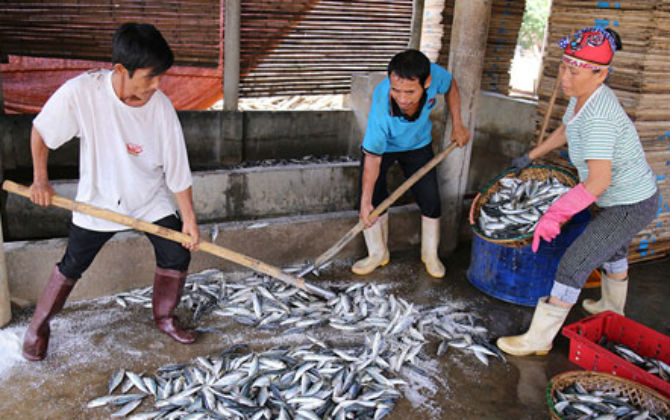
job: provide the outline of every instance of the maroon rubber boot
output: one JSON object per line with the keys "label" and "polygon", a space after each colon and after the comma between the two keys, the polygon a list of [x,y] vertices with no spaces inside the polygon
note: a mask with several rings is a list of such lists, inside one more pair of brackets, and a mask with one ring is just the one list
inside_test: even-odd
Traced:
{"label": "maroon rubber boot", "polygon": [[58,266],[55,265],[45,287],[36,305],[35,311],[31,322],[24,336],[23,347],[23,357],[28,360],[33,361],[38,361],[44,359],[47,352],[50,333],[49,320],[58,312],[63,308],[65,302],[76,282],[76,280],[65,277],[59,270]]}
{"label": "maroon rubber boot", "polygon": [[186,344],[193,343],[197,337],[197,332],[190,330],[185,330],[179,327],[177,318],[173,314],[174,308],[179,304],[186,277],[186,271],[180,271],[156,267],[153,291],[153,310],[155,322],[158,328],[178,342]]}

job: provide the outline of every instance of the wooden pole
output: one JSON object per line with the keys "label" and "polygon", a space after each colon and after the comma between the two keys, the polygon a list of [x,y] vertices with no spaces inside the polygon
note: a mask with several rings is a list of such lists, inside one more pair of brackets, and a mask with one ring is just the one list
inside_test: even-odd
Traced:
{"label": "wooden pole", "polygon": [[[448,147],[439,153],[421,168],[414,173],[407,179],[388,197],[373,210],[370,214],[371,218],[377,217],[385,211],[399,198],[429,171],[437,165],[456,148],[456,143],[451,143]],[[305,274],[324,265],[328,261],[332,258],[364,228],[363,222],[359,220],[357,224],[353,227],[335,244],[316,259],[313,265],[304,270],[301,274]]]}
{"label": "wooden pole", "polygon": [[536,145],[540,145],[544,140],[544,136],[546,132],[547,127],[552,114],[560,83],[561,74],[562,74],[561,68],[559,65],[559,70],[555,79],[551,97],[544,117],[540,132],[536,141]]}
{"label": "wooden pole", "polygon": [[420,49],[424,10],[424,0],[413,0],[413,4],[411,26],[410,38],[408,48],[413,49]]}
{"label": "wooden pole", "polygon": [[[2,72],[0,69],[0,115],[3,115],[4,113],[4,97],[3,93]],[[1,63],[1,59],[0,61]]]}
{"label": "wooden pole", "polygon": [[8,282],[4,249],[4,245],[2,229],[2,218],[0,214],[0,328],[1,328],[8,324],[11,319],[11,303]]}
{"label": "wooden pole", "polygon": [[[189,235],[167,228],[85,203],[77,202],[54,194],[51,205],[75,212],[75,211],[120,224],[173,241],[181,243],[188,243],[193,241]],[[298,277],[287,273],[278,268],[258,260],[212,243],[202,241],[198,246],[199,250],[225,259],[280,280],[290,285],[329,299],[335,296],[333,293],[310,284]],[[2,185],[3,190],[29,198],[30,194],[29,188],[5,179]]]}
{"label": "wooden pole", "polygon": [[224,105],[223,109],[227,111],[238,111],[239,90],[240,68],[240,33],[241,11],[241,0],[225,0],[225,7],[224,49],[224,75],[223,79],[224,101]]}
{"label": "wooden pole", "polygon": [[[9,289],[5,257],[4,248],[4,243],[2,213],[2,197],[0,197],[0,329],[11,321],[11,299]],[[0,179],[4,178],[3,153],[1,141],[0,144]],[[1,71],[0,74],[0,119],[4,112],[4,104],[2,100],[2,94]]]}
{"label": "wooden pole", "polygon": [[[457,83],[460,94],[462,120],[474,139],[477,102],[479,97],[491,10],[491,1],[477,0],[456,0],[450,41],[448,69]],[[445,253],[451,253],[457,245],[458,234],[462,213],[462,204],[468,178],[472,145],[472,139],[466,147],[457,149],[438,168],[438,178],[442,211],[441,232],[441,250]],[[442,147],[446,147],[451,141],[452,121],[448,117]]]}

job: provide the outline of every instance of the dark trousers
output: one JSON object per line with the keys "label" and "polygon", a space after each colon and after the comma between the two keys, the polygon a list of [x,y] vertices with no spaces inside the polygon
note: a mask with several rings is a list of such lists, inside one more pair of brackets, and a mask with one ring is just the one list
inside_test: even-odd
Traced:
{"label": "dark trousers", "polygon": [[[397,161],[407,179],[411,175],[431,160],[434,156],[431,144],[428,145],[419,149],[401,152],[392,152],[383,154],[379,174],[376,182],[374,186],[372,203],[375,208],[389,196],[386,175],[390,167]],[[438,188],[436,168],[433,168],[411,187],[412,193],[421,210],[422,215],[431,218],[438,218],[441,214],[441,209],[439,192]],[[361,167],[359,181],[359,192],[362,188],[362,175],[366,156],[364,152],[361,159]]]}
{"label": "dark trousers", "polygon": [[572,303],[576,302],[580,291],[592,271],[604,263],[616,261],[627,257],[630,244],[634,236],[651,223],[658,211],[660,203],[658,191],[653,196],[640,202],[628,205],[621,205],[604,208],[591,220],[583,232],[575,239],[562,256],[556,272],[554,288],[551,295],[564,301]]}
{"label": "dark trousers", "polygon": [[[66,252],[58,266],[61,273],[68,278],[78,280],[83,273],[90,265],[101,248],[117,232],[98,232],[72,225],[69,234]],[[181,246],[181,244],[154,235],[146,234],[153,245],[156,259],[156,265],[161,268],[182,271],[187,271],[191,256],[189,251]],[[182,231],[182,221],[175,215],[171,215],[154,222],[156,224],[173,230]]]}

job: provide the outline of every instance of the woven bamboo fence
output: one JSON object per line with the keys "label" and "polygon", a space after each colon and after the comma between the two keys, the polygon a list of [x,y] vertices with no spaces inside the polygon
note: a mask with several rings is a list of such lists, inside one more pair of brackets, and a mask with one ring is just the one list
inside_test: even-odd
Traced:
{"label": "woven bamboo fence", "polygon": [[[412,0],[399,0],[391,2],[376,0],[323,0],[312,2],[309,9],[302,8],[300,13],[291,9],[292,1],[243,0],[241,12],[242,40],[241,47],[241,66],[252,70],[240,77],[240,96],[247,97],[306,94],[347,93],[350,89],[351,74],[355,72],[383,72],[392,56],[406,48],[409,41],[412,10]],[[265,43],[266,33],[276,33],[275,42]],[[281,3],[288,3],[281,7]]]}
{"label": "woven bamboo fence", "polygon": [[220,5],[219,0],[158,0],[154,1],[136,0],[116,0],[112,2],[100,0],[84,0],[66,3],[61,0],[19,1],[3,0],[0,4],[0,53],[30,56],[97,60],[108,62],[111,56],[111,36],[120,24],[130,21],[152,23],[160,30],[173,49],[177,64],[217,67],[219,57]]}
{"label": "woven bamboo fence", "polygon": [[[554,0],[549,22],[549,34],[545,51],[544,68],[539,88],[538,117],[538,131],[547,109],[556,78],[562,51],[557,43],[559,39],[587,26],[611,27],[619,33],[623,41],[623,49],[615,54],[612,73],[608,82],[637,128],[648,162],[655,173],[662,198],[657,215],[653,222],[635,237],[630,248],[629,261],[633,262],[665,256],[670,252],[670,145],[670,0],[603,2],[564,0]],[[549,122],[548,133],[559,126],[569,99],[559,91]],[[564,149],[549,157],[548,161],[568,167],[567,153]]]}
{"label": "woven bamboo fence", "polygon": [[[241,5],[241,59],[240,97],[307,94],[346,93],[350,88],[351,72],[384,72],[389,59],[396,53],[405,49],[409,40],[412,11],[412,0],[259,0],[242,0]],[[120,23],[132,20],[153,23],[160,29],[174,50],[177,64],[215,67],[220,64],[224,9],[222,0],[118,0],[112,4],[99,0],[85,0],[65,4],[59,0],[42,0],[38,2],[8,1],[0,5],[0,53],[35,56],[109,61],[111,34]],[[524,8],[524,0],[493,1],[482,89],[508,93],[509,71]],[[425,0],[424,33],[430,58],[447,66],[449,41],[454,0]]]}

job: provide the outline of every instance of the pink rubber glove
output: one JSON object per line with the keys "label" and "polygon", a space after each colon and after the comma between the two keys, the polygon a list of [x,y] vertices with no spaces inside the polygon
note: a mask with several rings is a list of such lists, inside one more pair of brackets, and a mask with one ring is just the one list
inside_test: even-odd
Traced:
{"label": "pink rubber glove", "polygon": [[561,224],[568,220],[577,213],[583,210],[596,201],[597,197],[594,196],[586,190],[582,183],[580,183],[570,190],[553,203],[546,212],[540,219],[534,231],[532,246],[532,251],[537,253],[541,238],[550,243],[560,232]]}

